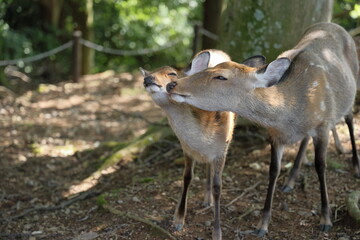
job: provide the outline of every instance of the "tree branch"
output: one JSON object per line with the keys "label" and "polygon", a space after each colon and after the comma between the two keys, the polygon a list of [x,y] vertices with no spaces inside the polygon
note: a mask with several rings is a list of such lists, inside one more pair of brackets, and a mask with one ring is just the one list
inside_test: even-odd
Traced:
{"label": "tree branch", "polygon": [[129,213],[126,213],[111,206],[107,204],[104,204],[103,207],[107,210],[112,213],[120,216],[129,218],[133,220],[141,222],[148,225],[153,228],[164,234],[168,237],[173,240],[177,240],[176,239],[175,237],[171,235],[172,234],[163,228],[155,224],[149,220],[133,215]]}

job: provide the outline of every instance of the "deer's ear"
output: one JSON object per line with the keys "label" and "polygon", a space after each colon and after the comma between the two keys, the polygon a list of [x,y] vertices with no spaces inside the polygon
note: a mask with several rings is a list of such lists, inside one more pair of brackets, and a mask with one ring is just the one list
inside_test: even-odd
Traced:
{"label": "deer's ear", "polygon": [[291,63],[290,59],[286,58],[279,58],[270,63],[266,68],[259,69],[255,74],[256,80],[254,88],[258,87],[263,88],[272,86],[277,83],[279,82],[279,81],[283,76],[289,67]]}
{"label": "deer's ear", "polygon": [[242,62],[242,64],[250,67],[257,68],[261,67],[262,66],[266,63],[266,59],[265,57],[261,55],[256,55],[258,56],[253,56],[249,58],[248,58]]}
{"label": "deer's ear", "polygon": [[204,70],[208,68],[208,66],[210,59],[210,52],[206,51],[204,51],[195,57],[192,61],[189,67],[185,72],[186,75],[192,75],[199,72]]}
{"label": "deer's ear", "polygon": [[148,76],[149,74],[150,76],[150,72],[140,67],[139,69],[141,73],[143,76],[144,77]]}

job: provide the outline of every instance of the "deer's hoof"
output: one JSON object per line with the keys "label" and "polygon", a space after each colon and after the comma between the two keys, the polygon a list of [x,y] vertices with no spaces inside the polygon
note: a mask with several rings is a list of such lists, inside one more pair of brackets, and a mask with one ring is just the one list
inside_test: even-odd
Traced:
{"label": "deer's hoof", "polygon": [[284,185],[281,189],[282,192],[287,193],[292,191],[293,189],[293,188],[287,185]]}
{"label": "deer's hoof", "polygon": [[354,174],[354,178],[360,178],[360,172],[357,167],[354,167],[353,174]]}
{"label": "deer's hoof", "polygon": [[212,233],[212,240],[222,240],[222,234],[221,230],[217,231],[213,230],[215,231]]}
{"label": "deer's hoof", "polygon": [[263,237],[267,234],[267,230],[262,229],[258,229],[254,231],[253,230],[253,235],[257,236],[258,237]]}
{"label": "deer's hoof", "polygon": [[183,228],[183,224],[175,224],[175,230],[177,231],[181,231]]}
{"label": "deer's hoof", "polygon": [[320,227],[320,231],[323,232],[328,232],[332,227],[332,225],[321,224]]}

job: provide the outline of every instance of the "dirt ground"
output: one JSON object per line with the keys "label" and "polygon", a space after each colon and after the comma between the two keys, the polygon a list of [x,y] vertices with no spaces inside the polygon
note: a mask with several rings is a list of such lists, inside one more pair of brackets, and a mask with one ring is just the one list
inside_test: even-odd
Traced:
{"label": "dirt ground", "polygon": [[[30,91],[14,99],[10,97],[1,100],[3,105],[0,109],[0,175],[2,180],[0,187],[0,239],[21,239],[42,240],[73,239],[80,240],[105,239],[163,240],[168,239],[190,240],[211,239],[213,211],[202,206],[204,187],[204,165],[198,164],[195,170],[196,176],[191,186],[189,197],[186,224],[182,231],[175,232],[171,223],[176,204],[181,192],[183,167],[179,158],[183,155],[178,142],[165,140],[153,145],[133,161],[122,161],[96,178],[88,181],[96,169],[98,159],[104,155],[102,144],[113,141],[128,141],[144,133],[150,123],[161,120],[164,116],[160,109],[156,107],[143,89],[141,78],[127,73],[115,74],[111,71],[86,77],[79,83],[62,83],[58,85],[42,85],[35,91]],[[336,239],[341,240],[360,239],[360,227],[348,215],[345,200],[349,193],[360,188],[360,180],[352,177],[350,163],[351,153],[337,154],[331,139],[328,155],[327,181],[332,212],[333,229],[327,233],[318,233],[319,223],[320,193],[316,174],[313,166],[304,166],[294,192],[284,193],[277,189],[274,201],[273,214],[268,233],[263,239]],[[266,193],[270,153],[265,131],[257,126],[245,125],[235,130],[233,143],[230,148],[223,176],[222,206],[221,212],[223,239],[257,239],[248,234],[248,230],[254,230],[259,219]],[[284,156],[278,189],[286,179],[297,150],[297,144],[286,149]],[[346,126],[342,122],[337,127],[344,148],[349,151],[351,147]],[[355,114],[357,144],[360,150],[360,113]],[[312,161],[313,151],[310,145],[306,156]],[[159,226],[167,232],[158,231],[154,226]],[[104,208],[104,203],[112,209]]]}

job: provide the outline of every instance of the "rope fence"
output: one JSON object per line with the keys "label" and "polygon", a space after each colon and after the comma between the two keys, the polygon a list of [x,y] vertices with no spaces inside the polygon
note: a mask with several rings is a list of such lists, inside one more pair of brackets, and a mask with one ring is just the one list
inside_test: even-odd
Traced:
{"label": "rope fence", "polygon": [[121,50],[109,48],[102,46],[82,38],[81,37],[80,42],[81,44],[89,48],[96,50],[96,51],[114,55],[129,56],[143,55],[150,54],[169,48],[170,48],[178,44],[183,40],[181,39],[169,42],[165,45],[152,48],[147,48],[135,50]]}
{"label": "rope fence", "polygon": [[37,61],[48,57],[54,55],[71,47],[72,47],[73,43],[72,39],[71,41],[68,42],[60,46],[46,52],[36,55],[28,57],[11,60],[6,60],[0,61],[0,66],[4,66],[17,64],[19,62],[23,62],[25,63]]}
{"label": "rope fence", "polygon": [[205,36],[216,41],[217,41],[219,37],[215,34],[209,31],[202,27],[200,27],[200,33]]}
{"label": "rope fence", "polygon": [[[67,49],[72,48],[73,54],[73,81],[76,82],[80,79],[81,59],[81,45],[82,45],[95,50],[95,51],[104,53],[109,54],[123,56],[132,56],[152,54],[172,47],[178,44],[184,40],[182,39],[178,39],[170,41],[165,44],[161,46],[157,46],[152,48],[146,48],[134,50],[125,50],[109,48],[103,46],[82,38],[80,31],[75,31],[73,35],[73,39],[62,45],[48,51],[32,56],[10,60],[0,60],[0,67],[4,66],[13,65],[20,63],[29,63],[41,60],[61,52]],[[199,43],[199,38],[203,35],[207,37],[216,41],[218,40],[218,36],[215,34],[205,29],[199,25],[195,23],[194,28],[193,53],[195,54],[197,51]]]}

